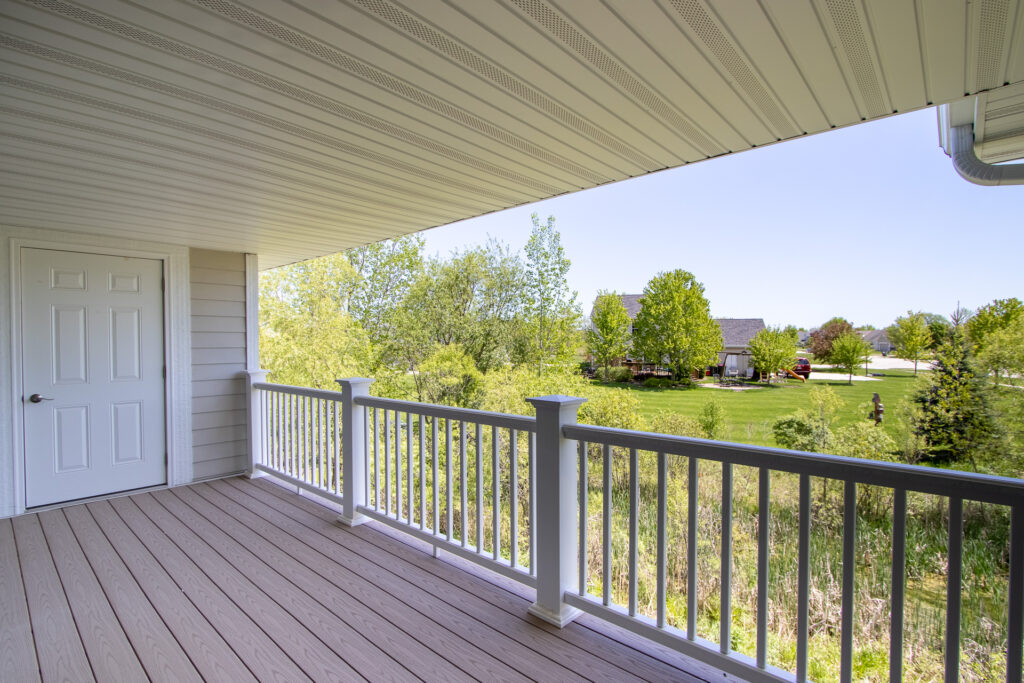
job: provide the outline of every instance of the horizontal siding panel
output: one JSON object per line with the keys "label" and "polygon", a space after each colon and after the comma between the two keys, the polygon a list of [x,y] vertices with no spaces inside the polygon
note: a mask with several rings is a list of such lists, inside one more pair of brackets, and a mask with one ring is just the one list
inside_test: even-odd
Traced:
{"label": "horizontal siding panel", "polygon": [[233,441],[244,440],[248,438],[248,428],[244,425],[240,425],[196,430],[193,431],[193,446],[204,446],[214,444],[220,444]]}
{"label": "horizontal siding panel", "polygon": [[195,299],[192,302],[191,312],[193,316],[222,316],[239,317],[244,319],[245,315],[245,305],[244,301],[230,301],[208,300]]}
{"label": "horizontal siding panel", "polygon": [[193,469],[194,480],[199,480],[231,475],[238,474],[246,470],[248,466],[248,458],[245,456],[237,456],[235,457],[195,463]]}
{"label": "horizontal siding panel", "polygon": [[195,463],[218,459],[227,458],[238,456],[246,456],[248,451],[247,445],[247,441],[243,440],[235,441],[205,445],[193,446],[194,461]]}
{"label": "horizontal siding panel", "polygon": [[247,423],[247,410],[224,410],[213,412],[200,413],[193,416],[193,432],[201,430],[238,426],[246,427]]}
{"label": "horizontal siding panel", "polygon": [[244,348],[193,348],[192,353],[192,366],[217,364],[218,365],[231,363],[238,364],[240,369],[245,368],[246,353]]}
{"label": "horizontal siding panel", "polygon": [[232,285],[245,286],[245,273],[240,271],[194,267],[191,268],[191,282],[195,284],[209,284]]}
{"label": "horizontal siding panel", "polygon": [[243,363],[219,363],[217,364],[199,365],[192,367],[192,377],[193,381],[198,381],[218,379],[240,379],[244,380],[247,376]]}
{"label": "horizontal siding panel", "polygon": [[192,299],[227,301],[244,302],[244,296],[245,288],[243,286],[208,284],[197,283],[191,285]]}
{"label": "horizontal siding panel", "polygon": [[192,386],[192,393],[193,397],[234,396],[245,394],[245,386],[242,379],[215,379],[213,380],[193,381]]}
{"label": "horizontal siding panel", "polygon": [[231,270],[245,272],[245,258],[243,253],[196,249],[190,249],[190,265],[192,269],[210,269]]}
{"label": "horizontal siding panel", "polygon": [[200,397],[193,398],[193,414],[222,411],[246,410],[246,399],[244,395],[230,396]]}
{"label": "horizontal siding panel", "polygon": [[213,316],[203,316],[193,315],[191,319],[192,329],[193,332],[228,332],[245,333],[245,317]]}
{"label": "horizontal siding panel", "polygon": [[201,332],[192,332],[192,349],[211,348],[215,348],[219,349],[228,348],[245,348],[246,340],[244,333]]}

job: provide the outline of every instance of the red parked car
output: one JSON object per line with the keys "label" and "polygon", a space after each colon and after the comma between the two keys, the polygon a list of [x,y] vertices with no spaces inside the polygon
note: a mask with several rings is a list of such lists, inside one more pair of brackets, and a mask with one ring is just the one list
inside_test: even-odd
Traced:
{"label": "red parked car", "polygon": [[802,358],[797,358],[793,370],[794,373],[801,376],[805,379],[808,379],[811,372],[811,366],[808,359],[800,357]]}

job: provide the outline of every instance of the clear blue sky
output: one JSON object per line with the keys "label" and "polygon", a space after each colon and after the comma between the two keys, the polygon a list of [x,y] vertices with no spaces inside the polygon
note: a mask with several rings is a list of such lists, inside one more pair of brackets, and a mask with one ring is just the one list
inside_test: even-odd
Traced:
{"label": "clear blue sky", "polygon": [[516,249],[522,249],[531,230],[530,214],[554,215],[567,255],[573,261],[568,283],[578,292],[586,315],[599,288],[637,294],[659,272],[679,268],[691,271],[703,283],[715,317],[763,317],[768,324],[816,326],[835,315],[844,316],[855,324],[887,325],[908,309],[948,314],[958,303],[972,309],[998,298],[1024,297],[1024,187],[978,187],[960,178],[939,146],[935,111],[930,109],[727,156],[425,231],[428,254],[443,254],[496,237]]}

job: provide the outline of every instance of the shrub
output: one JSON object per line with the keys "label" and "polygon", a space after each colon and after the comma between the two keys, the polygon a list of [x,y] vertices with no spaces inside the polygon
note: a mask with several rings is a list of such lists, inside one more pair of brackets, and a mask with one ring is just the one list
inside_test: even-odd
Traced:
{"label": "shrub", "polygon": [[[613,382],[628,382],[632,380],[633,376],[630,368],[622,366],[618,366],[614,367],[610,367],[608,373],[608,381]],[[603,372],[598,372],[598,376],[603,378]]]}
{"label": "shrub", "polygon": [[675,412],[660,411],[650,420],[650,429],[655,432],[666,434],[688,437],[703,438],[704,432],[698,420]]}
{"label": "shrub", "polygon": [[725,412],[720,402],[715,398],[710,398],[703,405],[697,420],[703,432],[704,438],[716,440],[720,440],[724,435],[726,421],[725,420]]}
{"label": "shrub", "polygon": [[643,386],[649,388],[669,388],[673,387],[675,383],[670,378],[654,377],[649,377],[643,381]]}

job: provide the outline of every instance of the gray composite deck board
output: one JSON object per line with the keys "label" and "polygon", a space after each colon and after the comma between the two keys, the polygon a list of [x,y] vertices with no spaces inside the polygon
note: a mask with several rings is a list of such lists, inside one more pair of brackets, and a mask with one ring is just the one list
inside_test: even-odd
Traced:
{"label": "gray composite deck board", "polygon": [[[244,495],[234,500],[250,510],[258,509],[262,518],[273,528],[262,527],[260,533],[285,544],[286,552],[310,566],[315,566],[322,575],[351,591],[351,595],[393,624],[400,632],[388,651],[401,652],[409,641],[417,641],[471,677],[480,677],[488,679],[523,680],[524,676],[506,662],[491,654],[491,641],[480,638],[472,642],[463,639],[451,629],[465,629],[466,625],[438,621],[431,618],[430,609],[438,605],[422,603],[422,596],[410,596],[408,590],[397,590],[389,584],[388,590],[381,590],[379,583],[387,579],[403,588],[401,578],[356,556],[345,553],[302,525],[274,512],[275,498],[246,500]],[[402,600],[418,601],[419,611]],[[301,546],[296,540],[294,534],[301,534]],[[501,651],[503,643],[495,646]]]}
{"label": "gray composite deck board", "polygon": [[15,539],[41,674],[42,681],[91,681],[95,680],[73,617],[40,526],[38,515],[27,515],[13,519]]}
{"label": "gray composite deck board", "polygon": [[[401,533],[382,526],[366,525],[344,530],[346,534],[378,547],[403,562],[395,569],[408,577],[412,566],[443,580],[443,584],[429,584],[449,596],[467,595],[492,606],[488,616],[492,623],[504,620],[503,612],[527,624],[538,638],[544,639],[546,647],[561,657],[567,653],[556,641],[564,641],[576,647],[590,658],[592,667],[605,669],[597,678],[622,676],[616,680],[629,680],[636,677],[646,680],[700,681],[704,680],[727,681],[736,680],[709,666],[678,654],[610,625],[606,627],[597,619],[584,614],[570,627],[560,629],[528,614],[527,609],[532,601],[531,589],[510,579],[480,569],[477,565],[448,554],[439,562],[419,548],[409,545],[418,542],[407,537],[397,540]],[[327,522],[337,515],[326,507],[262,479],[251,482],[237,479],[225,479],[210,484],[221,489],[231,485],[252,495],[262,491]],[[424,586],[425,574],[416,574],[417,583]],[[634,645],[626,645],[620,640],[627,640]]]}
{"label": "gray composite deck board", "polygon": [[0,678],[15,680],[375,680],[589,680],[594,681],[729,680],[720,673],[588,617],[559,630],[527,614],[533,591],[446,554],[435,560],[418,543],[372,523],[351,529],[339,525],[335,511],[265,480],[230,479],[51,510],[0,522]]}
{"label": "gray composite deck board", "polygon": [[0,520],[0,616],[0,670],[18,681],[40,681],[39,665],[36,656],[21,570],[11,520]]}
{"label": "gray composite deck board", "polygon": [[[491,643],[491,651],[500,644],[505,646],[502,652],[507,661],[515,662],[525,675],[535,679],[552,676],[561,680],[585,679],[608,682],[639,680],[629,672],[615,667],[595,665],[585,652],[563,641],[550,638],[519,616],[513,616],[495,609],[471,593],[451,584],[446,584],[435,576],[337,527],[330,518],[331,513],[321,506],[302,509],[292,503],[302,502],[297,496],[295,500],[263,500],[325,539],[322,552],[330,552],[331,544],[342,546],[334,553],[348,557],[360,557],[365,559],[370,572],[378,576],[388,571],[402,577],[401,583],[434,597],[425,607],[444,610],[450,615],[449,621],[466,624],[481,642]],[[561,668],[552,669],[549,659],[558,662]],[[523,606],[521,615],[525,615],[528,604]]]}
{"label": "gray composite deck board", "polygon": [[[359,649],[361,656],[352,663],[369,677],[392,677],[398,679],[410,676],[412,671],[429,680],[472,680],[472,677],[397,627],[363,601],[375,604],[373,589],[367,592],[352,584],[360,581],[342,567],[324,558],[303,557],[303,549],[285,534],[241,506],[231,506],[231,500],[220,498],[221,509],[234,514],[230,519],[223,513],[219,521],[226,529],[237,530],[236,538],[245,538],[245,545],[288,576],[298,586],[312,595],[316,595],[345,628],[337,630],[343,633],[357,632],[350,645]],[[206,488],[197,486],[192,489],[174,492],[192,505],[208,510],[205,497],[196,493]]]}
{"label": "gray composite deck board", "polygon": [[43,512],[38,516],[80,636],[96,678],[101,681],[122,681],[143,680],[145,676],[142,665],[134,655],[133,648],[102,590],[67,522],[63,513],[60,509]]}
{"label": "gray composite deck board", "polygon": [[181,591],[134,535],[108,508],[99,511],[101,517],[107,517],[106,529],[101,529],[89,508],[80,505],[69,507],[63,510],[108,599],[135,645],[135,651],[150,678],[159,681],[189,681],[214,680],[253,681],[252,675],[216,631],[189,600],[183,599]]}

